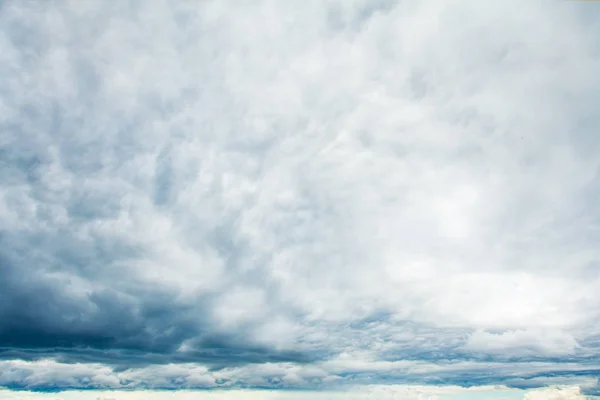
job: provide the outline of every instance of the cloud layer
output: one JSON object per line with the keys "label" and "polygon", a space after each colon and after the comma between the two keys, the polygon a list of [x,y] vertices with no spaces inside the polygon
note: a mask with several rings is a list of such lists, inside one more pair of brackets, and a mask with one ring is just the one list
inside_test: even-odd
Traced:
{"label": "cloud layer", "polygon": [[[362,387],[355,387],[351,390],[322,392],[314,391],[270,391],[248,390],[214,391],[195,392],[191,391],[163,392],[149,391],[139,392],[109,391],[93,392],[65,392],[59,394],[61,400],[81,399],[106,400],[134,400],[143,399],[148,400],[163,399],[189,400],[194,399],[219,400],[231,398],[246,400],[298,400],[302,399],[321,400],[347,399],[356,400],[369,400],[373,399],[384,400],[390,399],[417,400],[467,400],[475,398],[479,400],[583,400],[584,396],[578,387],[574,386],[553,387],[539,390],[523,391],[496,386],[472,388],[467,389],[454,386],[436,387],[389,385],[384,386],[371,385]],[[56,400],[57,394],[47,394],[0,391],[0,400],[40,400],[49,399]]]}
{"label": "cloud layer", "polygon": [[499,384],[527,388],[598,376],[600,343],[599,184],[599,151],[600,35],[594,5],[574,2],[436,1],[310,0],[299,4],[267,0],[251,2],[74,1],[4,2],[0,5],[0,355],[0,385],[15,388],[197,388],[218,386],[301,388],[370,383]]}

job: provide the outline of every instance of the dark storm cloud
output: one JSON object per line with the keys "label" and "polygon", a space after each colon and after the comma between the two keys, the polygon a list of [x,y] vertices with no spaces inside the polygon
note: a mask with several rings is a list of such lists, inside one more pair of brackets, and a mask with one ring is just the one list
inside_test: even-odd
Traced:
{"label": "dark storm cloud", "polygon": [[[87,293],[83,296],[71,296],[64,291],[68,278],[48,277],[49,271],[37,268],[38,274],[31,274],[31,263],[49,261],[36,259],[31,248],[17,252],[17,244],[5,233],[0,241],[4,249],[10,248],[12,252],[3,251],[0,264],[0,357],[7,359],[18,358],[33,360],[51,356],[69,362],[100,362],[129,365],[176,362],[199,362],[218,365],[237,365],[247,363],[286,361],[305,362],[312,358],[297,352],[279,352],[250,343],[240,334],[233,336],[217,332],[207,316],[211,298],[198,298],[194,305],[178,302],[176,293],[135,284],[128,284],[128,290],[123,292],[108,288]],[[68,258],[51,261],[64,267],[75,268]],[[188,339],[194,339],[187,352],[178,352],[179,347]],[[78,270],[84,276],[84,270]]]}
{"label": "dark storm cloud", "polygon": [[[120,267],[141,253],[140,249],[109,237],[84,237],[76,235],[77,227],[26,232],[3,230],[0,235],[0,358],[20,358],[33,360],[50,356],[70,362],[102,362],[127,365],[192,361],[221,365],[283,361],[305,362],[312,358],[299,352],[273,350],[249,342],[242,332],[236,335],[219,332],[210,317],[210,310],[217,298],[209,293],[198,296],[192,304],[178,300],[179,293],[150,283],[139,282]],[[77,200],[70,202],[66,210],[78,220],[104,219],[106,207],[101,198],[96,205],[93,199],[86,199],[84,206]],[[94,282],[94,288],[79,293],[75,279]],[[177,351],[184,341],[194,339],[186,353]],[[36,221],[41,225],[49,222],[43,214]],[[44,191],[32,183],[33,190]]]}

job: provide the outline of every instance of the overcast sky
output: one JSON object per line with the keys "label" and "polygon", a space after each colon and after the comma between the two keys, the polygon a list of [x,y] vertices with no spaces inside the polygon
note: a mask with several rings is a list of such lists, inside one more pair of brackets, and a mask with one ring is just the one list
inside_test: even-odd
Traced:
{"label": "overcast sky", "polygon": [[[335,398],[456,399],[580,399],[600,392],[600,199],[600,4],[557,0],[180,0],[5,0],[0,2],[0,388],[0,399],[166,398],[167,394],[139,390],[202,389],[207,399],[221,399],[219,389],[249,389],[236,395],[241,399]],[[173,391],[172,399],[187,399],[199,392]],[[44,395],[40,391],[88,390]],[[105,395],[100,390],[129,390]]]}

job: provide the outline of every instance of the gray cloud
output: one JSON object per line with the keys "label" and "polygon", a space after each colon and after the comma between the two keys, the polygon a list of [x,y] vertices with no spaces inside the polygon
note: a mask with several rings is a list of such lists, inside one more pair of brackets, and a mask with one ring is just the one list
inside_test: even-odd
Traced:
{"label": "gray cloud", "polygon": [[30,388],[211,387],[215,386],[292,387],[381,382],[392,383],[546,385],[548,378],[577,379],[598,374],[598,220],[598,105],[599,81],[598,29],[584,4],[531,2],[524,4],[497,2],[307,1],[301,6],[272,1],[243,4],[224,1],[170,3],[160,0],[117,2],[3,2],[0,11],[0,233],[0,380],[3,386]]}

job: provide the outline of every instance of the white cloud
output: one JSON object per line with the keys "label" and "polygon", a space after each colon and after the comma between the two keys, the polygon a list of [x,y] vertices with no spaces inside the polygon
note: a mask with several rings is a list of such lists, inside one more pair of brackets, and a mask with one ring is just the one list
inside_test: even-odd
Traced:
{"label": "white cloud", "polygon": [[[192,354],[201,338],[180,333],[241,337],[272,349],[297,351],[310,355],[332,352],[331,358],[310,366],[278,364],[281,382],[298,385],[352,371],[400,376],[403,369],[449,374],[508,369],[506,364],[462,363],[469,352],[484,356],[544,357],[583,356],[569,364],[518,365],[518,372],[591,369],[585,357],[596,356],[600,291],[597,206],[599,154],[597,105],[600,87],[597,25],[586,20],[584,4],[504,1],[350,1],[260,2],[209,1],[194,5],[155,0],[113,4],[72,0],[35,7],[26,2],[9,2],[0,10],[0,218],[1,272],[13,290],[0,301],[0,324],[26,314],[22,327],[36,320],[49,336],[69,333],[119,336],[121,346],[172,340],[179,356]],[[85,375],[101,386],[116,387],[115,376],[138,377],[135,372],[113,373],[109,367],[91,363],[61,376],[65,363],[42,371],[29,366],[1,371],[0,382],[82,384]],[[183,375],[199,385],[212,386],[218,381],[204,366],[154,367],[156,385],[171,384],[170,377]],[[252,369],[234,366],[222,373],[261,383],[264,377]],[[438,365],[455,357],[461,360],[457,365]]]}
{"label": "white cloud", "polygon": [[[92,390],[193,389],[234,389],[238,387],[251,387],[276,389],[291,388],[310,390],[349,390],[356,385],[373,387],[373,380],[383,377],[390,383],[401,382],[412,387],[416,384],[432,382],[436,377],[438,384],[462,378],[472,383],[470,391],[487,390],[485,384],[501,381],[516,387],[541,387],[567,383],[574,386],[593,388],[596,382],[580,375],[588,370],[589,366],[566,362],[562,363],[558,376],[551,377],[558,370],[554,362],[486,362],[464,361],[460,362],[394,361],[381,361],[364,354],[341,354],[332,360],[310,364],[285,363],[269,363],[234,366],[213,370],[197,363],[183,363],[137,367],[122,370],[97,363],[65,364],[49,361],[28,362],[22,361],[0,361],[0,385],[29,390],[41,390],[49,388],[83,388]],[[430,391],[438,387],[430,385]],[[388,385],[379,385],[385,389]]]}
{"label": "white cloud", "polygon": [[528,400],[575,400],[584,399],[578,387],[549,388],[527,392],[500,387],[484,387],[467,389],[455,387],[401,386],[397,385],[355,387],[351,391],[335,392],[281,392],[244,390],[205,392],[184,391],[174,392],[156,392],[152,391],[136,392],[109,391],[99,392],[64,392],[56,394],[20,393],[5,391],[0,391],[0,400],[40,400],[44,399],[61,400],[81,399],[86,400],[109,400],[168,399],[179,400],[198,399],[217,400],[235,397],[242,400],[287,400],[306,399],[323,400],[327,399],[384,400],[388,399],[417,400],[467,400],[474,399],[515,400],[519,399]]}
{"label": "white cloud", "polygon": [[584,400],[585,396],[581,394],[580,388],[576,387],[569,387],[567,388],[549,388],[540,390],[536,390],[526,394],[523,400]]}
{"label": "white cloud", "polygon": [[[102,392],[64,392],[57,394],[43,394],[21,393],[17,395],[13,392],[0,391],[0,399],[4,400],[29,399],[33,400],[52,399],[69,400],[73,399],[108,400],[168,399],[179,400],[197,399],[218,400],[230,398],[245,400],[295,400],[306,399],[323,400],[327,399],[386,400],[398,399],[407,400],[464,400],[473,399],[475,395],[480,399],[511,400],[521,399],[523,392],[500,387],[485,387],[474,389],[468,389],[453,387],[402,386],[398,385],[374,386],[355,387],[347,391],[317,392],[305,391],[299,392],[289,391],[285,392],[246,390],[199,392],[190,391],[164,392],[147,391],[139,392],[106,391]],[[567,396],[563,399],[572,399]]]}

